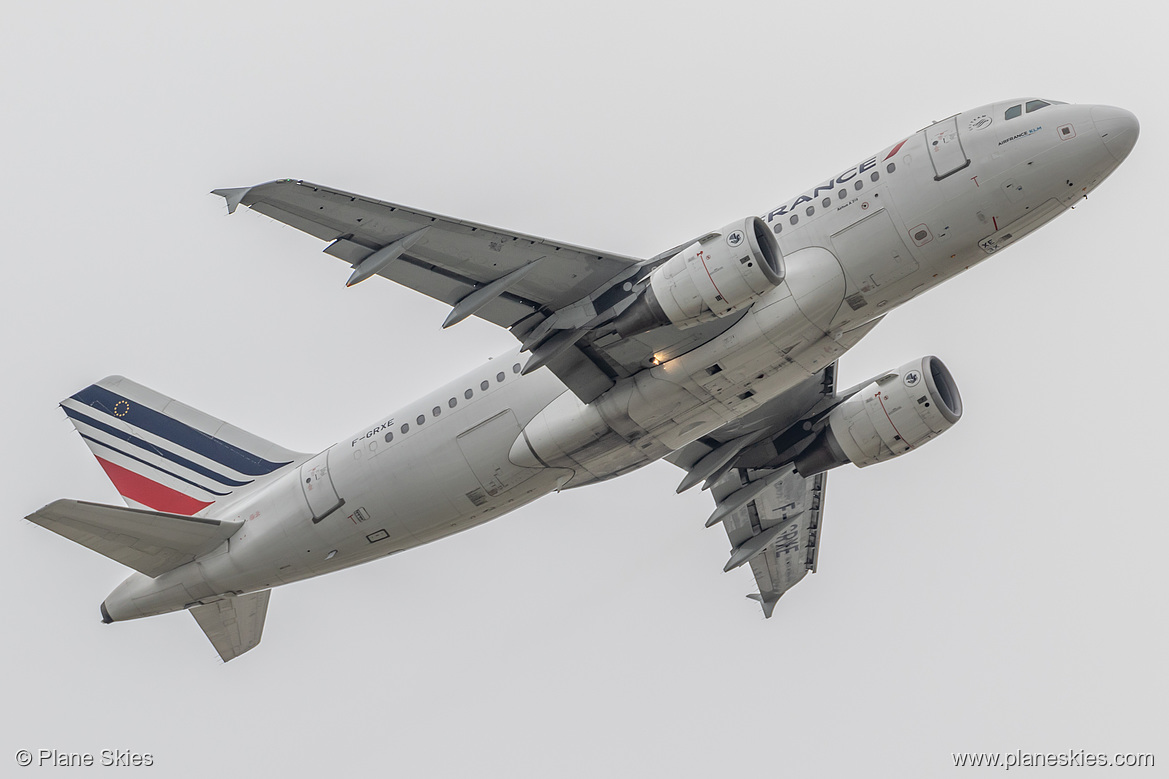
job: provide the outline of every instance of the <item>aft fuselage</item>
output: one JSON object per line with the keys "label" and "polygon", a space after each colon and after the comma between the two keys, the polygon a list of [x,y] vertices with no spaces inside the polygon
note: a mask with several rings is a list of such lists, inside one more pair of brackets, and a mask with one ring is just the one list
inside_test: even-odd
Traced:
{"label": "aft fuselage", "polygon": [[1014,100],[967,111],[921,130],[761,215],[776,236],[788,271],[783,282],[744,312],[728,318],[728,327],[706,343],[655,356],[655,364],[620,382],[590,404],[582,404],[548,369],[520,375],[525,358],[518,347],[346,438],[238,502],[213,508],[217,518],[244,522],[243,528],[217,551],[154,579],[135,573],[113,592],[103,606],[113,621],[148,616],[319,575],[399,552],[481,524],[560,488],[591,483],[633,471],[741,418],[820,373],[862,338],[890,310],[1004,248],[1074,205],[1114,170],[1136,141],[1136,118],[1118,108]]}

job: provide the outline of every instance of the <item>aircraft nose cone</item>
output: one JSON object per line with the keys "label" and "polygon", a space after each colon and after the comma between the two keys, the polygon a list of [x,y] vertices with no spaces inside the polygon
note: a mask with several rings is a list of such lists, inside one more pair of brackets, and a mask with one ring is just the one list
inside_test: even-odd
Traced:
{"label": "aircraft nose cone", "polygon": [[1091,110],[1092,119],[1098,132],[1110,154],[1119,162],[1126,158],[1134,146],[1139,135],[1139,122],[1133,113],[1124,109],[1108,106],[1094,106]]}

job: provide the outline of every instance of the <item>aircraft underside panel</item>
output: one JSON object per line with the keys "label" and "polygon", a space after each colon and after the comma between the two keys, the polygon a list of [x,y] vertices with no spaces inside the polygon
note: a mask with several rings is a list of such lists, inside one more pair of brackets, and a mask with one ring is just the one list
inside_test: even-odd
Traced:
{"label": "aircraft underside panel", "polygon": [[869,294],[879,287],[905,277],[918,269],[919,265],[909,252],[887,209],[881,209],[831,237],[836,255],[842,259],[850,282],[849,295],[859,292],[863,295]]}
{"label": "aircraft underside panel", "polygon": [[[486,495],[493,497],[521,483],[536,474],[539,470],[516,465],[507,457],[511,447],[521,431],[513,410],[508,409],[459,435],[456,440],[459,448]],[[468,497],[477,505],[485,500],[483,494],[476,495],[474,490]]]}

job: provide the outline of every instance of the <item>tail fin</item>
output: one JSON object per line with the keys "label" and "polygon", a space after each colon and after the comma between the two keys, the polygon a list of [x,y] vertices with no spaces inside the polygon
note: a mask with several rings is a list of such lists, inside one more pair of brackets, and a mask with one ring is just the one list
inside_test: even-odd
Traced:
{"label": "tail fin", "polygon": [[230,661],[258,645],[262,636],[271,590],[264,590],[240,596],[231,596],[219,601],[191,608],[190,612],[205,633],[224,662]]}
{"label": "tail fin", "polygon": [[307,456],[275,445],[120,376],[109,376],[60,402],[63,409],[128,505],[188,516],[208,514],[214,505],[234,500],[302,462]]}

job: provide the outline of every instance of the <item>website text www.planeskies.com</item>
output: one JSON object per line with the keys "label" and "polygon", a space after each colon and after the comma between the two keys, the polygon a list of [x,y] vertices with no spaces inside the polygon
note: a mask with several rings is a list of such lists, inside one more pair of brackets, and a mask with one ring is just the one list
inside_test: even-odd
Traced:
{"label": "website text www.planeskies.com", "polygon": [[1152,768],[1155,764],[1155,756],[1150,753],[1117,753],[1091,752],[1087,750],[1071,750],[1060,752],[1031,752],[1017,750],[1013,752],[988,752],[952,753],[953,767],[970,767],[999,768],[1007,770],[1015,768],[1056,767],[1119,767]]}

